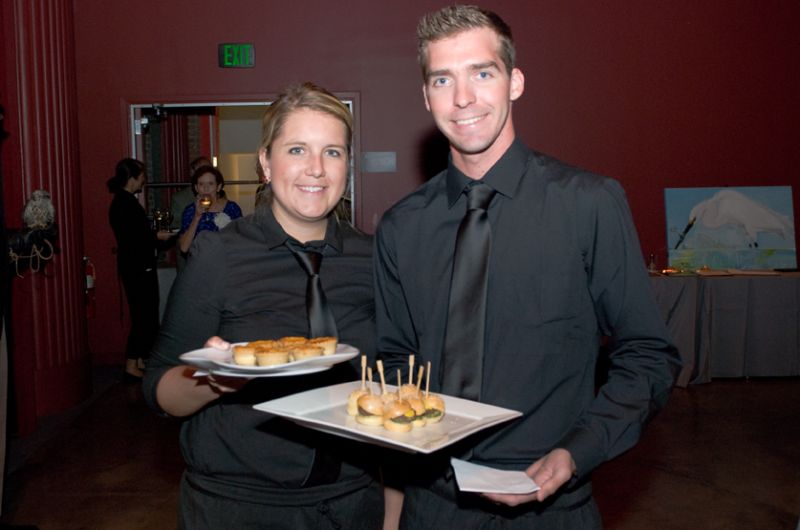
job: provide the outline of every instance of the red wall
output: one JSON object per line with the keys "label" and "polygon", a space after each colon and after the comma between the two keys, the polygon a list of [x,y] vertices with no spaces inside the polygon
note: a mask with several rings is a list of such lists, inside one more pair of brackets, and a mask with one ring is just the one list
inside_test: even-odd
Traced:
{"label": "red wall", "polygon": [[[739,185],[794,185],[796,217],[800,219],[800,186],[794,169],[800,165],[798,122],[800,4],[793,0],[742,1],[599,2],[566,0],[543,2],[485,2],[511,22],[518,45],[518,63],[526,77],[526,92],[514,108],[518,134],[532,147],[621,180],[626,188],[645,253],[656,252],[662,265],[666,259],[663,187]],[[103,184],[119,158],[129,155],[126,104],[139,101],[189,101],[273,96],[287,84],[310,79],[333,91],[359,93],[361,151],[396,151],[398,172],[360,175],[361,226],[371,232],[383,210],[422,181],[421,145],[434,127],[422,104],[414,35],[418,16],[445,3],[425,0],[413,2],[331,1],[278,2],[259,0],[144,0],[122,3],[99,0],[74,1],[80,138],[86,253],[96,262],[98,316],[89,322],[90,345],[97,359],[121,361],[125,327],[119,316],[120,301],[111,252],[113,237],[107,222],[108,195]],[[215,65],[218,42],[254,42],[257,68],[223,71]]]}

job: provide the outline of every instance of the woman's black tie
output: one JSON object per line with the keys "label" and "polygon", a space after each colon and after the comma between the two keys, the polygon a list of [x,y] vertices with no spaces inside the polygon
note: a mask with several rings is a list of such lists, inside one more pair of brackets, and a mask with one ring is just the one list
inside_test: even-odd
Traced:
{"label": "woman's black tie", "polygon": [[328,336],[338,337],[336,324],[325,295],[319,275],[320,267],[323,256],[320,252],[290,244],[289,247],[308,276],[306,292],[306,302],[309,327],[309,338]]}

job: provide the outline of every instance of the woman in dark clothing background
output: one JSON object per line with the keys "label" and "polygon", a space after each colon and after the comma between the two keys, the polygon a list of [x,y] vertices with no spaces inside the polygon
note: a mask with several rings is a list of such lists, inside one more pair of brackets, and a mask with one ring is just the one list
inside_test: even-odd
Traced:
{"label": "woman in dark clothing background", "polygon": [[159,241],[167,241],[172,235],[169,231],[153,231],[145,211],[135,195],[143,189],[145,182],[145,172],[143,162],[126,157],[117,163],[115,173],[107,182],[108,190],[114,194],[109,211],[109,220],[117,242],[117,260],[118,272],[124,288],[131,319],[131,329],[127,340],[125,377],[138,379],[142,377],[143,360],[147,357],[158,332],[159,324],[159,298],[157,272],[157,247]]}

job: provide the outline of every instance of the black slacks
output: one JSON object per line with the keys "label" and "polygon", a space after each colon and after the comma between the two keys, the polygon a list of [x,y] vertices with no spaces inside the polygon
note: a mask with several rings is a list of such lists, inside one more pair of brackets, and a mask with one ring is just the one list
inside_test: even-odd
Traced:
{"label": "black slacks", "polygon": [[407,487],[406,491],[400,525],[401,530],[410,530],[452,528],[460,530],[601,530],[602,522],[598,508],[591,494],[591,488],[587,483],[577,491],[560,496],[554,503],[529,503],[514,508],[496,505],[476,494],[456,493],[454,481],[439,480],[431,488]]}
{"label": "black slacks", "polygon": [[273,497],[270,502],[265,498],[263,503],[245,499],[233,499],[202,490],[192,485],[184,475],[181,484],[179,530],[219,530],[223,529],[252,530],[264,529],[275,530],[381,530],[383,522],[384,507],[381,487],[376,481],[350,492],[335,494],[336,484],[320,487],[330,490],[332,494],[325,499],[303,502],[304,490],[285,490],[284,503]]}
{"label": "black slacks", "polygon": [[131,321],[131,328],[127,339],[126,354],[126,359],[148,358],[159,330],[159,293],[157,269],[153,268],[147,271],[127,272],[119,272],[125,293],[129,309]]}

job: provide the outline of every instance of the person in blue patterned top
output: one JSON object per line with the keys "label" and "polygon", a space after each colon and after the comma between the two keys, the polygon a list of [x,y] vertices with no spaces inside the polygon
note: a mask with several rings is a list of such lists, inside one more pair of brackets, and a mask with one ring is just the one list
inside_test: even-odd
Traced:
{"label": "person in blue patterned top", "polygon": [[187,206],[183,211],[181,229],[179,237],[179,247],[182,254],[187,254],[197,233],[204,231],[218,231],[234,219],[242,217],[242,211],[237,203],[226,198],[224,190],[224,179],[222,174],[216,167],[208,165],[199,168],[192,174],[192,188],[195,194],[195,201]]}

